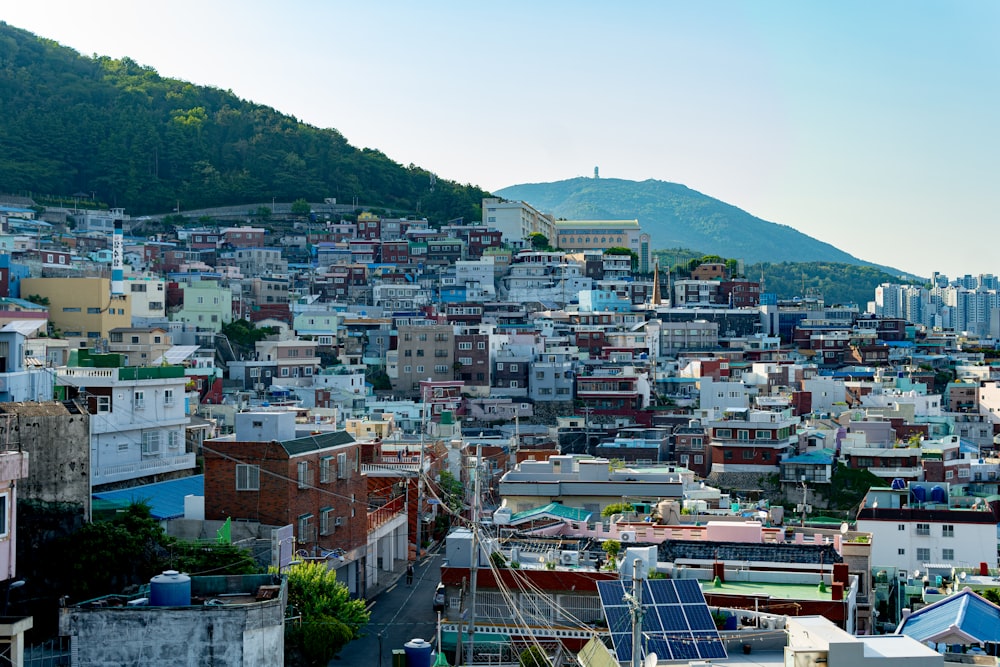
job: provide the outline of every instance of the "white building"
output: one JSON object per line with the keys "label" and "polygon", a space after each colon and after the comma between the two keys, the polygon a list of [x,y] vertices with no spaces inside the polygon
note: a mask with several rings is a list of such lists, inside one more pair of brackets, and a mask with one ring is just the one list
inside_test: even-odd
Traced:
{"label": "white building", "polygon": [[912,482],[904,489],[870,488],[858,517],[856,530],[872,534],[871,564],[876,568],[895,568],[900,572],[926,571],[929,564],[948,566],[977,566],[982,562],[994,565],[997,557],[997,521],[984,500],[978,503],[975,509],[957,506],[956,499],[951,497],[951,486],[946,483]]}
{"label": "white building", "polygon": [[86,399],[92,415],[90,420],[91,442],[91,484],[95,486],[150,477],[158,474],[195,469],[195,454],[185,451],[185,428],[190,423],[185,411],[185,389],[187,381],[183,366],[156,366],[151,367],[63,367],[56,371],[56,385],[64,388],[68,396],[80,396]]}
{"label": "white building", "polygon": [[161,323],[167,319],[165,304],[166,299],[165,280],[154,277],[127,277],[125,281],[125,292],[130,295],[132,326],[151,326],[154,322]]}
{"label": "white building", "polygon": [[490,228],[500,231],[504,242],[520,242],[532,233],[540,233],[554,243],[555,237],[555,224],[553,216],[542,213],[525,202],[519,201],[510,201],[497,198],[484,198],[482,202],[483,224]]}

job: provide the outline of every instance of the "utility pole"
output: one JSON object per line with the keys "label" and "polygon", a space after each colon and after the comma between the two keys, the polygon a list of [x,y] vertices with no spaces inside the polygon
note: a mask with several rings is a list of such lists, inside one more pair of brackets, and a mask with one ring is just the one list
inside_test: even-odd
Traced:
{"label": "utility pole", "polygon": [[801,508],[801,526],[804,530],[805,525],[807,510],[807,503],[808,489],[805,477],[801,477],[801,484],[803,491],[803,496]]}
{"label": "utility pole", "polygon": [[427,422],[426,418],[427,408],[425,391],[426,387],[421,387],[421,419],[419,443],[419,455],[417,477],[417,505],[416,528],[416,562],[420,564],[422,552],[423,492],[424,452],[425,448],[424,438]]}
{"label": "utility pole", "polygon": [[[469,612],[467,648],[465,652],[466,658],[463,662],[461,655],[456,656],[458,663],[469,665],[473,664],[474,637],[476,616],[477,577],[480,553],[479,537],[480,469],[482,450],[482,438],[477,442],[474,472],[474,493],[472,503],[472,519],[470,523],[472,532],[471,549],[472,558],[470,566],[470,590],[468,611]],[[461,638],[461,630],[458,637]]]}
{"label": "utility pole", "polygon": [[636,558],[633,562],[633,570],[632,591],[631,595],[626,595],[626,601],[629,605],[633,620],[632,635],[632,667],[638,667],[642,666],[641,654],[642,620],[644,613],[642,605],[642,579],[644,578],[643,563],[642,559]]}

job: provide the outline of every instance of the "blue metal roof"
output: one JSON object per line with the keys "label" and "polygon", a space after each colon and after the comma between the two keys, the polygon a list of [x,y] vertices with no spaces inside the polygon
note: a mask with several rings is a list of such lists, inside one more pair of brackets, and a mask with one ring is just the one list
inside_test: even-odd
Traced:
{"label": "blue metal roof", "polygon": [[787,457],[782,463],[812,464],[817,465],[832,465],[835,453],[835,449],[827,448],[807,452],[799,455]]}
{"label": "blue metal roof", "polygon": [[144,502],[150,505],[152,519],[163,520],[184,517],[184,497],[188,495],[204,496],[204,475],[195,475],[186,477],[132,488],[93,494],[93,498],[125,506],[135,502]]}
{"label": "blue metal roof", "polygon": [[1000,642],[1000,608],[967,588],[959,593],[916,611],[903,621],[896,634],[904,634],[922,642],[957,644]]}

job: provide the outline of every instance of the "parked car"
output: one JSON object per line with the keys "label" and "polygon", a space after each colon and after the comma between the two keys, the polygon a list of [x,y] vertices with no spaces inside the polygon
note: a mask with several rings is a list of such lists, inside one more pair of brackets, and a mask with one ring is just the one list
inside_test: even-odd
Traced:
{"label": "parked car", "polygon": [[443,613],[446,606],[446,602],[445,587],[443,583],[439,583],[436,588],[433,599],[433,609],[435,613]]}

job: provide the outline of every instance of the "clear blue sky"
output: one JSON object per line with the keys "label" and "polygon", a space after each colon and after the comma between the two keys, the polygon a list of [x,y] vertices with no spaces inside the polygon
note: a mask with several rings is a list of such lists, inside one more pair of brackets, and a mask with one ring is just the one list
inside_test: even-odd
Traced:
{"label": "clear blue sky", "polygon": [[415,163],[446,178],[495,190],[509,185],[591,175],[597,165],[602,177],[675,181],[830,243],[864,259],[920,274],[1000,273],[995,241],[1000,147],[1000,3],[990,1],[702,1],[562,2],[244,1],[31,1],[0,4],[0,19],[90,55],[129,56],[167,76],[226,89],[321,127],[336,128],[355,146],[377,148],[401,164]]}

